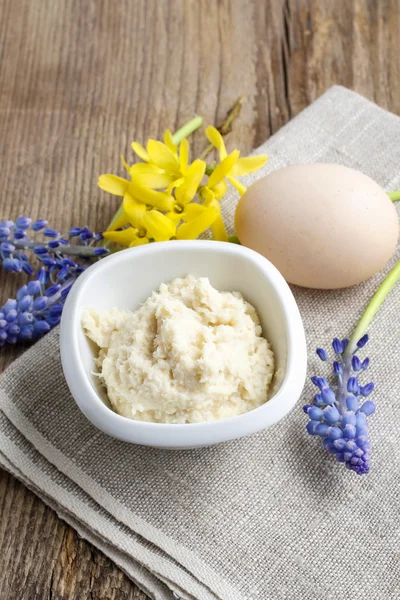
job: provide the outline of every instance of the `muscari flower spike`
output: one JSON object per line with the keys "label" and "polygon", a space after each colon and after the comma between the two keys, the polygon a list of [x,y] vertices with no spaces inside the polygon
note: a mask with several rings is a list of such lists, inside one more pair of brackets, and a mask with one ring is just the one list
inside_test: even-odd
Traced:
{"label": "muscari flower spike", "polygon": [[[41,220],[33,221],[26,217],[21,217],[14,222],[9,220],[0,223],[0,262],[5,271],[19,273],[24,272],[33,279],[19,289],[14,299],[9,299],[0,310],[0,346],[39,338],[60,322],[64,302],[74,282],[93,260],[103,257],[109,252],[106,248],[94,245],[102,239],[102,234],[95,234],[87,228],[72,228],[67,235],[63,236],[55,230],[47,227],[47,221]],[[34,255],[40,266],[36,273],[29,259],[28,254]]]}
{"label": "muscari flower spike", "polygon": [[[337,382],[335,389],[329,385],[328,381],[321,377],[312,377],[312,381],[318,390],[311,405],[305,405],[303,409],[310,419],[306,427],[308,434],[322,437],[322,444],[325,449],[335,455],[338,462],[344,463],[346,467],[361,475],[369,472],[371,445],[368,438],[368,428],[367,419],[375,410],[375,405],[372,401],[364,399],[373,391],[374,386],[372,382],[362,386],[357,377],[358,372],[366,370],[369,363],[368,358],[362,363],[356,353],[368,342],[368,336],[364,335],[358,342],[354,352],[346,352],[349,341],[336,338],[331,343],[336,356],[333,362],[333,372]],[[316,352],[322,361],[328,360],[328,354],[323,348],[318,348]]]}
{"label": "muscari flower spike", "polygon": [[[309,418],[306,428],[310,435],[321,437],[324,449],[335,455],[338,462],[345,464],[347,468],[360,475],[368,473],[370,469],[371,444],[369,440],[367,418],[375,412],[375,403],[367,398],[374,390],[374,382],[363,384],[359,378],[369,367],[369,358],[360,359],[358,353],[367,343],[369,338],[366,332],[373,318],[388,294],[400,277],[400,262],[398,262],[385,279],[372,298],[349,340],[335,338],[332,343],[335,358],[332,364],[334,377],[337,383],[330,385],[324,377],[313,376],[311,380],[318,390],[311,404],[307,404],[302,408]],[[328,361],[328,353],[322,348],[317,348],[316,352],[321,361]]]}

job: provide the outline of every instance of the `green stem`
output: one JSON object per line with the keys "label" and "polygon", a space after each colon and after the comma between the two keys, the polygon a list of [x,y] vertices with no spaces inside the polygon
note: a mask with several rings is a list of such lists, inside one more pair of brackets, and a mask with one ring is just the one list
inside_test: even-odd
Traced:
{"label": "green stem", "polygon": [[370,301],[365,311],[353,332],[346,350],[346,354],[351,354],[356,348],[357,342],[366,332],[373,318],[386,297],[399,279],[400,279],[400,260],[386,277]]}
{"label": "green stem", "polygon": [[394,202],[400,200],[400,190],[396,190],[398,191],[395,191],[388,193],[389,198]]}
{"label": "green stem", "polygon": [[235,244],[241,245],[238,237],[234,233],[234,235],[229,236],[228,241]]}
{"label": "green stem", "polygon": [[122,202],[118,210],[115,214],[108,226],[106,230],[110,230],[119,217],[122,216],[123,212],[124,212],[123,208],[123,204]]}
{"label": "green stem", "polygon": [[202,126],[203,122],[203,118],[199,116],[196,116],[184,125],[173,134],[172,137],[174,144],[179,144],[183,139],[187,137],[197,129]]}

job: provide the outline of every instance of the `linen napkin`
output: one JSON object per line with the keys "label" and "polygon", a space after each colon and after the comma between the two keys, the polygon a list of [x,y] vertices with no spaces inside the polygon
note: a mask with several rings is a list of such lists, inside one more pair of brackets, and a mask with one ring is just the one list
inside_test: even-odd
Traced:
{"label": "linen napkin", "polygon": [[[64,381],[59,356],[58,330],[54,330],[12,364],[0,378],[0,464],[21,479],[82,535],[117,563],[152,599],[165,600],[175,598],[203,600],[318,600],[342,597],[356,600],[400,598],[399,548],[400,544],[400,382],[398,360],[400,348],[400,284],[383,304],[370,330],[371,374],[376,383],[377,412],[370,420],[373,446],[371,474],[360,477],[337,464],[316,440],[305,433],[306,420],[299,403],[289,416],[271,429],[246,438],[203,449],[188,451],[165,451],[135,446],[110,438],[93,427],[76,406]],[[354,167],[368,174],[389,191],[400,188],[400,119],[345,88],[333,87],[256,151],[271,156],[263,171],[248,177],[246,183],[285,165],[304,162],[332,162]],[[333,336],[347,336],[385,273],[380,273],[364,284],[347,290],[321,291],[292,288],[304,320],[309,352],[309,374],[325,374],[313,351],[316,345],[328,345]],[[232,228],[236,196],[233,192],[224,203],[223,214]],[[312,396],[311,384],[307,384],[303,396],[304,403]]]}

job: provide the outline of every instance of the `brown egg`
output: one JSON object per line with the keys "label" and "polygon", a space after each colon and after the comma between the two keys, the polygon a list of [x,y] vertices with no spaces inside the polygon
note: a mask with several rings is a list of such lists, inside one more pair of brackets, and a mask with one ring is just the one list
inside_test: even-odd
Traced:
{"label": "brown egg", "polygon": [[305,287],[329,289],[352,286],[365,280],[381,269],[394,253],[399,235],[399,222],[395,207],[383,189],[369,177],[353,169],[339,165],[318,163],[290,166],[276,171],[255,182],[241,198],[236,209],[235,222],[236,232],[241,243],[263,255],[275,265],[288,282]]}

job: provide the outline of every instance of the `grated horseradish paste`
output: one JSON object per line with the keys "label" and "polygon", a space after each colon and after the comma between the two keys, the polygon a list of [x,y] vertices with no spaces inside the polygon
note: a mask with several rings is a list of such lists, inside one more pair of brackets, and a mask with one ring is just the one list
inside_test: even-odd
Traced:
{"label": "grated horseradish paste", "polygon": [[164,284],[136,311],[85,309],[82,321],[86,335],[100,347],[96,363],[113,409],[121,415],[135,420],[166,423],[192,423],[218,420],[238,415],[256,408],[267,401],[269,388],[274,372],[274,355],[266,339],[262,338],[262,331],[256,310],[238,292],[219,292],[211,286],[208,279],[189,276]]}

